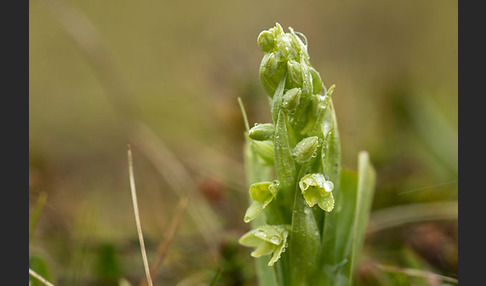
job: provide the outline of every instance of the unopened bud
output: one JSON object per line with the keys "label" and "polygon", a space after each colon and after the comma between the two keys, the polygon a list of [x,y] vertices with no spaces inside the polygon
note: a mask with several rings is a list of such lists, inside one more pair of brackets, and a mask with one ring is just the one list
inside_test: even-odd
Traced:
{"label": "unopened bud", "polygon": [[259,34],[257,41],[258,46],[260,49],[261,50],[266,53],[272,51],[275,45],[275,37],[273,33],[269,31],[264,31]]}
{"label": "unopened bud", "polygon": [[313,156],[315,156],[319,142],[319,138],[316,136],[311,136],[313,137],[309,137],[305,138],[298,143],[297,144],[294,149],[293,154],[295,161],[300,164],[306,163],[306,162],[310,161]]}
{"label": "unopened bud", "polygon": [[294,88],[289,90],[284,94],[283,98],[282,107],[286,110],[291,111],[295,110],[295,109],[299,103],[300,98],[302,91],[300,88]]}
{"label": "unopened bud", "polygon": [[259,141],[272,140],[275,132],[275,128],[273,124],[271,123],[265,123],[263,124],[257,124],[249,130],[248,134],[251,139]]}
{"label": "unopened bud", "polygon": [[309,70],[312,77],[312,81],[313,89],[312,93],[315,94],[320,94],[322,93],[323,83],[319,73],[312,67],[309,67]]}
{"label": "unopened bud", "polygon": [[260,67],[262,75],[269,77],[273,76],[277,71],[278,67],[278,62],[276,57],[274,53],[268,53],[263,57],[262,62]]}
{"label": "unopened bud", "polygon": [[300,63],[294,60],[290,60],[289,62],[288,60],[287,66],[288,70],[289,78],[298,85],[301,86],[303,82],[303,74],[302,76],[303,71],[302,67]]}
{"label": "unopened bud", "polygon": [[294,44],[292,37],[287,33],[279,35],[276,39],[276,50],[281,53],[282,56],[287,60],[292,60],[296,58],[298,54],[298,46],[295,42]]}
{"label": "unopened bud", "polygon": [[284,75],[286,71],[286,62],[279,62],[275,53],[271,52],[266,54],[263,58],[260,67],[260,74],[259,72],[261,82],[267,93],[272,99],[279,83]]}

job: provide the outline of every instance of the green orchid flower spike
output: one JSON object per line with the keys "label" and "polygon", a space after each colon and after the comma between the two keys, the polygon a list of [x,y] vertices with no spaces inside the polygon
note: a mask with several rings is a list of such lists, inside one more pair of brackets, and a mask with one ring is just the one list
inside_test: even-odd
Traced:
{"label": "green orchid flower spike", "polygon": [[[249,207],[242,219],[253,228],[238,240],[243,246],[254,247],[251,256],[256,257],[257,272],[259,284],[263,286],[351,285],[353,264],[364,234],[363,224],[367,221],[374,181],[374,172],[366,156],[361,153],[359,158],[360,170],[358,175],[341,169],[341,149],[337,122],[332,100],[334,85],[327,89],[318,71],[311,65],[307,37],[291,28],[287,32],[278,23],[273,27],[260,33],[257,39],[257,45],[264,54],[260,65],[259,76],[263,89],[267,93],[272,123],[257,123],[250,129],[243,105],[239,99],[246,126],[245,165],[249,188]],[[262,260],[267,255],[272,255],[270,261]]]}

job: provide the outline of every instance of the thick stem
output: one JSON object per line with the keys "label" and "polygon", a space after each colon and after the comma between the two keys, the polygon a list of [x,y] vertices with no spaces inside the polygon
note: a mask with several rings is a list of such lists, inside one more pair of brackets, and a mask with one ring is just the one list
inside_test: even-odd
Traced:
{"label": "thick stem", "polygon": [[[306,203],[299,189],[298,183],[296,183],[295,188],[294,202],[292,216],[291,232],[289,244],[289,248],[291,271],[291,286],[310,285],[309,276],[313,273],[315,266],[317,250],[319,248],[320,238],[319,228],[318,227],[312,210]],[[304,176],[308,170],[309,165],[304,163],[299,172],[299,178]]]}

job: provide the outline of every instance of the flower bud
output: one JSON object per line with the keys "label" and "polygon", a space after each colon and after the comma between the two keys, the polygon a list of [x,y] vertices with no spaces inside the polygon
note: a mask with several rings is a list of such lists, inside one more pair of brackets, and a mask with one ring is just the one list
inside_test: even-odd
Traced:
{"label": "flower bud", "polygon": [[278,67],[278,62],[275,53],[268,53],[263,57],[260,69],[261,69],[261,73],[268,77],[271,77],[276,74]]}
{"label": "flower bud", "polygon": [[275,132],[275,128],[273,124],[271,123],[265,123],[263,124],[257,124],[249,130],[248,134],[251,139],[259,141],[272,140]]}
{"label": "flower bud", "polygon": [[260,49],[261,50],[266,53],[272,51],[275,45],[275,37],[273,33],[269,31],[264,31],[259,34],[257,41],[258,46]]}
{"label": "flower bud", "polygon": [[292,60],[296,58],[298,54],[299,48],[297,44],[293,42],[293,40],[289,33],[285,33],[278,36],[277,35],[276,42],[276,49],[281,55],[285,60]]}
{"label": "flower bud", "polygon": [[313,94],[313,88],[314,90],[312,76],[309,69],[310,65],[306,62],[306,58],[303,52],[301,52],[300,55],[300,65],[302,69],[302,74],[301,72],[302,78],[302,92],[305,96],[309,96]]}
{"label": "flower bud", "polygon": [[311,158],[315,156],[319,142],[319,138],[316,136],[311,136],[313,137],[309,137],[305,138],[298,143],[295,147],[292,155],[297,163],[302,164],[307,162],[311,160]]}
{"label": "flower bud", "polygon": [[289,78],[299,86],[301,86],[303,82],[303,71],[302,67],[300,63],[294,60],[290,60],[287,64]]}
{"label": "flower bud", "polygon": [[285,33],[284,32],[284,31],[281,25],[277,22],[275,26],[275,27],[270,28],[269,31],[270,31],[276,35],[277,36]]}
{"label": "flower bud", "polygon": [[284,75],[286,71],[286,66],[285,62],[279,62],[274,52],[268,53],[264,56],[260,65],[260,71],[259,73],[261,82],[267,93],[271,97],[269,98],[273,98],[278,85]]}
{"label": "flower bud", "polygon": [[312,81],[313,89],[312,93],[315,94],[321,94],[322,92],[323,87],[323,83],[319,73],[312,67],[309,67],[309,70],[312,77]]}
{"label": "flower bud", "polygon": [[284,94],[283,99],[282,106],[285,110],[290,111],[296,110],[295,109],[299,103],[300,98],[302,91],[300,88],[294,88],[289,90]]}

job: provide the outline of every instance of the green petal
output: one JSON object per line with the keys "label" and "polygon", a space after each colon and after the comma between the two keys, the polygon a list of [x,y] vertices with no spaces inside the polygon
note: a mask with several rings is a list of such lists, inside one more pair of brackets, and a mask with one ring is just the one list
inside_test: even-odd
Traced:
{"label": "green petal", "polygon": [[312,207],[317,203],[319,202],[321,198],[321,194],[319,189],[315,187],[310,187],[303,191],[304,200],[305,199],[307,204],[311,207]]}
{"label": "green petal", "polygon": [[261,242],[253,252],[251,252],[251,256],[255,257],[259,257],[264,255],[268,255],[271,254],[276,250],[277,246],[271,243],[265,241],[261,241]]}
{"label": "green petal", "polygon": [[249,247],[257,247],[262,241],[262,240],[254,235],[254,230],[253,230],[244,234],[238,241],[241,245]]}
{"label": "green petal", "polygon": [[281,244],[274,250],[273,255],[270,261],[269,260],[268,266],[273,266],[275,262],[277,262],[279,258],[280,258],[282,253],[284,252],[286,247],[287,247],[286,238],[284,242],[284,243]]}
{"label": "green petal", "polygon": [[274,253],[268,265],[271,266],[279,259],[281,255],[285,250],[287,246],[287,239],[290,229],[290,225],[264,225],[248,232],[241,237],[239,241],[241,245],[252,247],[256,247],[256,249],[250,254],[254,257],[259,257],[264,255],[268,255]]}
{"label": "green petal", "polygon": [[318,173],[313,173],[315,174],[308,174],[303,177],[300,181],[299,184],[300,189],[301,187],[302,192],[306,191],[309,187],[316,187],[322,189],[324,188],[324,185],[326,181],[323,175]]}
{"label": "green petal", "polygon": [[268,186],[269,190],[274,198],[276,198],[278,193],[279,192],[281,187],[280,186],[280,182],[277,180],[275,180]]}
{"label": "green petal", "polygon": [[250,196],[252,200],[260,202],[264,202],[270,198],[274,198],[270,190],[269,191],[269,186],[273,183],[271,182],[259,182],[251,185],[249,191]]}
{"label": "green petal", "polygon": [[323,195],[319,201],[318,204],[320,208],[327,212],[331,212],[333,210],[334,206],[334,198],[331,192],[326,195]]}
{"label": "green petal", "polygon": [[244,222],[247,223],[249,222],[261,214],[264,208],[264,203],[262,202],[254,201],[249,207],[246,212],[244,218]]}
{"label": "green petal", "polygon": [[266,241],[276,245],[278,245],[283,241],[285,240],[287,235],[290,228],[290,226],[288,225],[263,225],[253,231],[254,235],[259,238]]}

